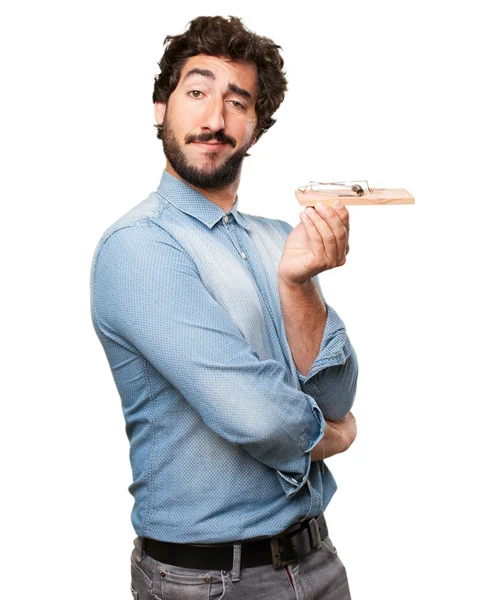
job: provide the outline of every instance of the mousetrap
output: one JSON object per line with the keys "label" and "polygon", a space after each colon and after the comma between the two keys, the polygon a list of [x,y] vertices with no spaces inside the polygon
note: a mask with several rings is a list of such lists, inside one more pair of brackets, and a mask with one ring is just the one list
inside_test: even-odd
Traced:
{"label": "mousetrap", "polygon": [[296,198],[301,206],[314,206],[316,203],[321,202],[326,205],[332,205],[335,200],[341,200],[344,205],[380,205],[403,204],[415,204],[415,199],[406,189],[400,188],[389,188],[371,187],[366,180],[355,180],[353,181],[331,182],[327,183],[311,181],[308,185],[298,187],[295,192]]}

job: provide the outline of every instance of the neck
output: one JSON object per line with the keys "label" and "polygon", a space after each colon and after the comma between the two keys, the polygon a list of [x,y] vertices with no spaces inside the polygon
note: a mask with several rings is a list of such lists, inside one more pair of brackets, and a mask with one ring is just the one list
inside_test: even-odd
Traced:
{"label": "neck", "polygon": [[178,174],[172,166],[170,162],[167,159],[166,171],[173,176],[182,181],[200,193],[212,202],[218,206],[225,212],[229,212],[234,205],[240,180],[239,175],[235,182],[225,187],[216,189],[202,188],[191,184],[178,175]]}

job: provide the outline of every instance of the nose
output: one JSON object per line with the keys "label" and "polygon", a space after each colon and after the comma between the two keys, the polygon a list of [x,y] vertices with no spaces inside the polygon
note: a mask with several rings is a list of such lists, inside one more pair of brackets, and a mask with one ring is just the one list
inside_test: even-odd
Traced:
{"label": "nose", "polygon": [[207,104],[204,112],[202,116],[202,129],[203,131],[208,129],[214,132],[224,129],[225,125],[224,120],[224,105],[223,100],[221,97],[217,99],[212,99]]}

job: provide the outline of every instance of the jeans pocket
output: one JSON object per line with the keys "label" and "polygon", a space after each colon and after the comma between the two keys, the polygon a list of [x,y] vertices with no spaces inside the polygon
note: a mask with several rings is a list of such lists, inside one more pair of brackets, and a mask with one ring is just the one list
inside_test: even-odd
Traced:
{"label": "jeans pocket", "polygon": [[131,590],[134,600],[158,600],[157,596],[153,593],[153,580],[151,578],[137,561],[135,556],[133,554],[130,561],[131,563]]}
{"label": "jeans pocket", "polygon": [[152,579],[145,571],[133,556],[132,556],[130,560],[131,566],[131,570],[132,580],[134,584],[136,579],[138,582],[138,588],[142,584],[147,586],[147,587],[151,588],[152,584]]}
{"label": "jeans pocket", "polygon": [[221,600],[226,597],[227,588],[225,578],[220,571],[206,571],[204,572],[193,569],[188,569],[166,565],[162,565],[161,578],[161,594],[162,600]]}

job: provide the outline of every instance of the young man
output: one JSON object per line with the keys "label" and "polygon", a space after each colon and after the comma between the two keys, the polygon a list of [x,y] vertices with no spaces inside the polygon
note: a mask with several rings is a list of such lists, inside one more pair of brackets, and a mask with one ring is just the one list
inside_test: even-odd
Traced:
{"label": "young man", "polygon": [[92,265],[92,320],[107,356],[121,399],[131,451],[133,482],[129,489],[135,500],[131,521],[137,534],[131,558],[133,596],[140,600],[161,599],[350,598],[346,572],[329,537],[323,513],[337,486],[323,459],[347,449],[356,437],[355,419],[350,412],[356,389],[357,361],[342,320],[322,299],[317,274],[345,263],[348,246],[349,214],[344,206],[306,210],[294,230],[287,222],[239,213],[237,192],[243,160],[250,148],[275,121],[271,116],[283,100],[287,84],[276,44],[245,29],[239,18],[198,17],[184,34],[169,38],[154,88],[155,118],[167,161],[158,189],[111,226],[100,239]]}

